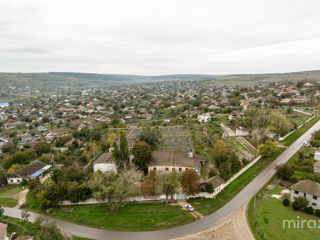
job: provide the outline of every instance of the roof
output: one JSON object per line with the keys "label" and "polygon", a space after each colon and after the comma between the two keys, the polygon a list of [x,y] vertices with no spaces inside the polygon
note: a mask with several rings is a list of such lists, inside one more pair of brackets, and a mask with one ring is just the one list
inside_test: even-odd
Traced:
{"label": "roof", "polygon": [[48,165],[44,163],[39,161],[40,160],[36,160],[34,161],[20,169],[13,175],[15,175],[19,177],[27,177],[32,176],[36,173],[40,171],[42,172],[36,176],[38,176],[43,172],[51,167],[51,165]]}
{"label": "roof", "polygon": [[7,231],[7,226],[9,225],[0,222],[0,239],[2,239],[5,235]]}
{"label": "roof", "polygon": [[113,163],[114,161],[113,157],[111,152],[106,152],[108,153],[104,153],[101,155],[99,157],[94,163],[94,164],[109,163]]}
{"label": "roof", "polygon": [[175,166],[190,167],[195,168],[199,168],[201,167],[200,160],[204,160],[204,158],[200,155],[196,155],[192,157],[188,157],[188,156],[186,152],[178,151],[157,151],[152,153],[153,160],[150,165],[151,166],[168,166],[166,165]]}
{"label": "roof", "polygon": [[212,184],[212,185],[214,189],[225,183],[225,182],[220,176],[216,175],[217,176],[214,176],[208,179],[206,182]]}
{"label": "roof", "polygon": [[316,182],[309,180],[303,180],[291,186],[291,189],[303,192],[304,193],[310,194],[316,196],[320,196],[320,184]]}

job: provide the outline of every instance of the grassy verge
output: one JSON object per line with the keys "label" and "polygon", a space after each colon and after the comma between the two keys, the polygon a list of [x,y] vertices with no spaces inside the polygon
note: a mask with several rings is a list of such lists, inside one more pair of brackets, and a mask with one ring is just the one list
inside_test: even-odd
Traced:
{"label": "grassy verge", "polygon": [[19,185],[7,185],[3,188],[0,188],[0,198],[11,198],[15,196],[21,191],[23,190],[21,186]]}
{"label": "grassy verge", "polygon": [[187,200],[196,208],[194,209],[204,215],[207,215],[217,210],[228,202],[258,175],[262,171],[282,153],[286,149],[282,148],[277,148],[275,152],[271,156],[262,158],[256,163],[226,187],[223,191],[218,194],[216,198],[212,199],[202,199],[198,198],[194,199]]}
{"label": "grassy verge", "polygon": [[283,225],[283,220],[292,220],[296,221],[299,216],[299,220],[315,220],[318,222],[319,218],[315,217],[316,216],[306,214],[300,211],[296,211],[291,207],[287,207],[283,206],[281,201],[270,197],[265,195],[257,197],[258,199],[255,214],[253,210],[254,204],[254,198],[250,201],[247,214],[250,227],[254,236],[256,240],[269,239],[277,240],[288,239],[296,240],[301,239],[307,240],[316,239],[320,239],[320,233],[318,228],[308,228],[306,222],[303,228],[295,228],[291,225],[290,229],[287,224],[284,228]]}
{"label": "grassy verge", "polygon": [[49,215],[56,218],[88,226],[105,229],[112,230],[139,231],[146,231],[164,229],[184,225],[195,220],[195,218],[188,212],[184,210],[179,206],[171,206],[163,203],[145,204],[129,204],[115,210],[113,210],[105,206],[74,206],[54,208],[50,209],[49,213],[40,210],[36,201],[29,192],[27,198],[27,204],[25,208],[30,211],[34,211]]}
{"label": "grassy verge", "polygon": [[18,200],[13,198],[0,198],[0,206],[7,207],[13,207],[17,205],[18,204]]}
{"label": "grassy verge", "polygon": [[289,146],[301,136],[310,128],[318,121],[320,120],[320,117],[318,116],[317,116],[314,118],[306,124],[287,137],[287,138],[282,141],[281,141],[285,146]]}

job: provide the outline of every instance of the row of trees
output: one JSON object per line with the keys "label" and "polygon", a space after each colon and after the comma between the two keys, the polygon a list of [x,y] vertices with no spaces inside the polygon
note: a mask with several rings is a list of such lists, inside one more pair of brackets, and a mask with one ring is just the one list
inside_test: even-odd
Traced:
{"label": "row of trees", "polygon": [[170,195],[172,200],[174,193],[177,193],[179,188],[181,187],[184,193],[188,195],[192,195],[196,194],[200,192],[200,178],[198,174],[192,169],[187,169],[183,174],[179,174],[174,171],[172,172],[157,172],[155,169],[149,172],[141,186],[141,191],[143,195],[148,195],[165,194],[167,201]]}

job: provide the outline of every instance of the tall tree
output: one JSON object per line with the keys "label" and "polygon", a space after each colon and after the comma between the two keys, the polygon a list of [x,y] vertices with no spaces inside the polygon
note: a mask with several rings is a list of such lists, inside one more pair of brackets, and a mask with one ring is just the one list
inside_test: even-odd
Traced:
{"label": "tall tree", "polygon": [[167,173],[165,173],[167,172],[161,173],[159,178],[162,191],[166,196],[166,201],[168,201],[169,194],[171,197],[171,199],[173,199],[173,195],[177,192],[177,189],[179,185],[178,176],[176,172]]}
{"label": "tall tree", "polygon": [[140,170],[147,174],[148,170],[148,166],[152,160],[152,152],[151,148],[147,143],[143,142],[138,142],[134,147],[132,151],[134,156],[133,161],[133,162],[138,168]]}
{"label": "tall tree", "polygon": [[186,169],[188,170],[184,171],[183,176],[181,181],[182,189],[183,187],[183,192],[189,195],[193,195],[200,192],[200,177],[195,170],[191,169]]}
{"label": "tall tree", "polygon": [[6,172],[2,166],[0,166],[0,188],[2,185],[2,187],[7,184],[7,176]]}
{"label": "tall tree", "polygon": [[153,170],[149,172],[144,182],[142,183],[141,188],[142,194],[147,195],[155,195],[157,192],[158,182],[158,178],[156,170]]}
{"label": "tall tree", "polygon": [[125,166],[128,166],[130,162],[129,161],[129,155],[128,142],[126,137],[125,132],[122,131],[120,135],[120,155],[122,160],[125,164]]}

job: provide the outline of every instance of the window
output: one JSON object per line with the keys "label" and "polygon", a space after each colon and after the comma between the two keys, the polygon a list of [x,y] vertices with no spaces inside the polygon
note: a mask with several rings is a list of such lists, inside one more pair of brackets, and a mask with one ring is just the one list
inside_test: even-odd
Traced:
{"label": "window", "polygon": [[182,170],[182,168],[179,168],[179,172],[183,171]]}
{"label": "window", "polygon": [[165,168],[165,171],[169,171],[169,168]]}
{"label": "window", "polygon": [[153,170],[156,170],[156,167],[154,167]]}
{"label": "window", "polygon": [[306,193],[304,193],[304,197],[306,197]]}
{"label": "window", "polygon": [[313,196],[313,199],[317,200],[317,196]]}
{"label": "window", "polygon": [[313,206],[316,206],[316,203],[312,203]]}
{"label": "window", "polygon": [[295,190],[295,194],[298,194],[300,192],[296,191]]}

